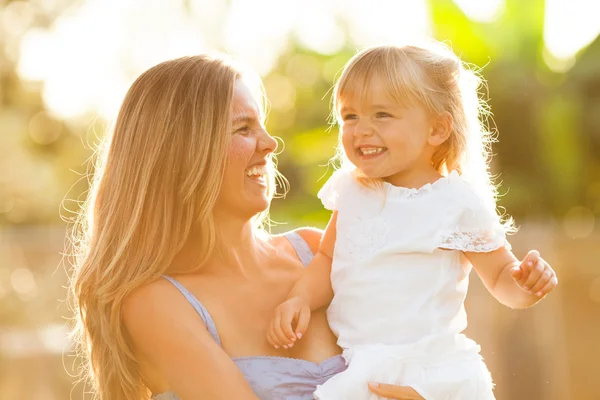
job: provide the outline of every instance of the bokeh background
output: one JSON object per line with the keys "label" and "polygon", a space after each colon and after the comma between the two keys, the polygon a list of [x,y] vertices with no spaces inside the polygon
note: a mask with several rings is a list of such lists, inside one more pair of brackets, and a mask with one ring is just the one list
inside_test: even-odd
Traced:
{"label": "bokeh background", "polygon": [[337,129],[328,129],[329,91],[337,72],[356,50],[377,43],[399,43],[430,36],[446,42],[466,61],[481,67],[489,88],[484,93],[492,108],[499,141],[494,147],[493,171],[500,174],[503,195],[499,203],[515,218],[521,230],[510,240],[519,257],[536,247],[558,272],[561,284],[553,294],[531,310],[515,311],[499,305],[485,290],[474,275],[467,303],[470,321],[469,334],[482,344],[484,356],[496,380],[498,400],[553,399],[600,399],[600,151],[600,3],[595,0],[168,0],[42,0],[16,1],[0,0],[0,400],[85,399],[81,385],[73,385],[73,358],[68,352],[68,310],[65,305],[68,266],[62,257],[67,222],[87,191],[86,162],[112,119],[127,88],[141,71],[165,59],[208,51],[221,51],[249,64],[262,76],[272,105],[267,128],[286,142],[278,164],[292,185],[286,199],[273,202],[274,233],[304,225],[323,227],[328,216],[314,196],[329,172],[326,165],[333,152]]}

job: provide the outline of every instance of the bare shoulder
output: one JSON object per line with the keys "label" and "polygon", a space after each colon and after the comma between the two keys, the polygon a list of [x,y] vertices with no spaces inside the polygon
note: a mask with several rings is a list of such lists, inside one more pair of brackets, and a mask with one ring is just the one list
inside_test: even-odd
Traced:
{"label": "bare shoulder", "polygon": [[137,354],[148,369],[153,372],[149,387],[157,393],[172,391],[178,394],[180,398],[208,398],[217,400],[232,399],[257,400],[245,378],[235,364],[209,333],[201,318],[176,287],[163,278],[134,290],[125,300],[123,306],[123,320]]}
{"label": "bare shoulder", "polygon": [[176,301],[176,295],[178,294],[173,285],[164,279],[159,279],[135,289],[125,297],[123,304],[122,312],[125,323],[129,321],[134,321],[144,317],[151,312],[151,314],[160,313],[161,305],[167,302],[172,302]]}
{"label": "bare shoulder", "polygon": [[200,332],[204,331],[209,334],[203,322],[196,312],[181,293],[171,283],[164,279],[159,279],[134,290],[124,300],[122,308],[122,315],[123,321],[135,347],[143,353],[152,352],[165,341],[171,341],[174,335],[168,333],[182,329],[196,329]]}
{"label": "bare shoulder", "polygon": [[304,227],[293,230],[302,237],[307,243],[315,255],[318,252],[323,234],[323,231],[319,229],[311,227]]}

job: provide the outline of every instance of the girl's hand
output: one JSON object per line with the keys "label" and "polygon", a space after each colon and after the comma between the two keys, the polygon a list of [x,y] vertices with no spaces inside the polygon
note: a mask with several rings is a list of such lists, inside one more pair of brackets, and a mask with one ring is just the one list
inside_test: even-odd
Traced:
{"label": "girl's hand", "polygon": [[[310,306],[305,300],[300,297],[292,297],[281,304],[275,309],[275,314],[268,330],[267,337],[268,342],[276,348],[282,347],[286,349],[291,348],[296,340],[301,338],[308,326],[310,320],[311,312]],[[296,326],[296,332],[294,332],[293,327],[294,322]]]}
{"label": "girl's hand", "polygon": [[374,393],[381,397],[392,399],[401,400],[425,400],[422,396],[418,394],[415,390],[408,386],[400,386],[394,385],[373,383],[369,383],[369,390]]}
{"label": "girl's hand", "polygon": [[511,275],[518,286],[527,292],[541,298],[546,295],[557,286],[558,280],[554,271],[546,261],[542,259],[536,250],[531,250],[519,265],[514,267],[511,271]]}

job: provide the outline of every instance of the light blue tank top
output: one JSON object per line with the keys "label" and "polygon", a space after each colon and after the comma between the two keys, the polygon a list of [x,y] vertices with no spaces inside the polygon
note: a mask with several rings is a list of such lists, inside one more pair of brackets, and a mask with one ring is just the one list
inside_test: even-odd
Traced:
{"label": "light blue tank top", "polygon": [[[318,385],[322,384],[336,374],[345,370],[346,366],[344,360],[340,354],[317,364],[306,360],[271,356],[254,356],[232,358],[247,380],[256,395],[262,400],[308,400],[313,399],[313,393]],[[169,281],[181,292],[201,317],[208,331],[217,343],[221,345],[220,339],[215,324],[208,311],[195,297],[176,280],[167,276],[163,277]],[[313,253],[305,240],[295,232],[289,232],[285,236],[292,244],[299,258],[305,267],[313,259]],[[168,392],[153,396],[153,400],[181,400],[174,392]]]}

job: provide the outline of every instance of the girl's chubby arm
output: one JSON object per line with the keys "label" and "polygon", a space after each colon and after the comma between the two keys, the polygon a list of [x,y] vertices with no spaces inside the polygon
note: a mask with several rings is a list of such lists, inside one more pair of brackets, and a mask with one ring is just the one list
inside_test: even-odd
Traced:
{"label": "girl's chubby arm", "polygon": [[540,257],[539,253],[535,250],[530,251],[522,261],[518,260],[508,248],[503,247],[495,251],[482,253],[476,252],[465,252],[466,256],[490,293],[501,303],[512,308],[526,308],[534,305],[557,286],[558,280],[554,271],[548,263]]}
{"label": "girl's chubby arm", "polygon": [[334,211],[322,237],[318,252],[303,272],[301,277],[291,290],[286,301],[279,305],[276,309],[267,334],[267,341],[276,348],[282,347],[287,348],[292,346],[296,339],[300,339],[308,327],[310,319],[311,311],[318,309],[329,304],[333,297],[333,292],[330,279],[332,261],[336,235],[337,212]]}
{"label": "girl's chubby arm", "polygon": [[169,390],[175,392],[182,400],[203,398],[216,399],[231,399],[258,400],[243,375],[232,360],[215,341],[208,331],[201,318],[180,293],[166,280],[161,279],[135,290],[125,300],[123,307],[123,320],[135,352],[159,373],[168,387],[158,388],[161,392]]}

